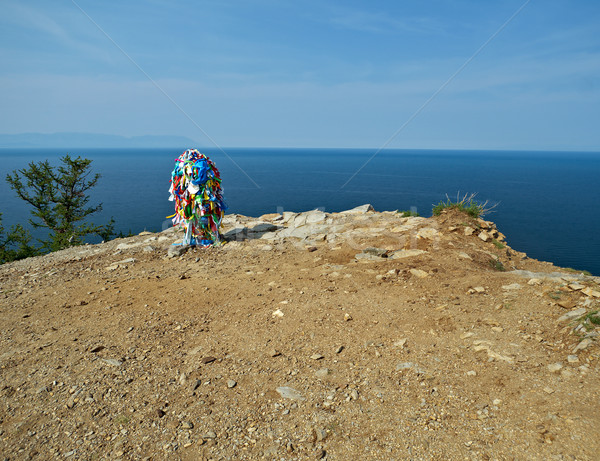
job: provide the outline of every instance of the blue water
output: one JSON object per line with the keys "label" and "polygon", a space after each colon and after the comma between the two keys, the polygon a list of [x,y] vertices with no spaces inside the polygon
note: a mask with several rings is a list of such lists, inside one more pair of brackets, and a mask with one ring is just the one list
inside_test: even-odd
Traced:
{"label": "blue water", "polygon": [[[347,209],[370,202],[376,210],[415,209],[423,216],[430,216],[432,206],[449,195],[455,198],[457,193],[476,192],[479,200],[498,205],[487,218],[496,222],[512,247],[534,258],[553,262],[557,265],[587,270],[600,276],[600,216],[598,208],[600,201],[600,153],[468,151],[434,151],[386,150],[379,153],[347,184],[348,179],[374,154],[372,149],[226,149],[227,155],[215,148],[200,149],[213,160],[221,172],[228,212],[253,216],[280,211],[303,211],[319,207],[330,212]],[[102,202],[105,209],[93,219],[99,224],[115,216],[118,231],[161,230],[165,225],[165,217],[173,213],[173,203],[167,201],[170,175],[175,158],[185,149],[0,149],[0,178],[15,169],[25,167],[28,162],[49,159],[54,165],[64,152],[92,159],[93,170],[103,176],[93,191],[93,203]],[[5,227],[27,220],[28,211],[4,181],[0,181],[0,193],[3,198],[0,207]]]}

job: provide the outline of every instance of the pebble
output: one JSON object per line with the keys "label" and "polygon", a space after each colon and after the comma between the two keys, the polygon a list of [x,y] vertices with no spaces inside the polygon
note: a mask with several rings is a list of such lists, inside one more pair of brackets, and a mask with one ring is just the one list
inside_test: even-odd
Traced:
{"label": "pebble", "polygon": [[202,436],[202,438],[207,439],[215,439],[217,438],[217,434],[213,431],[208,431],[207,433]]}
{"label": "pebble", "polygon": [[564,366],[560,363],[552,363],[554,364],[549,364],[547,367],[550,372],[553,373],[558,373],[563,367]]}
{"label": "pebble", "polygon": [[561,322],[579,317],[585,314],[588,311],[584,308],[579,308],[568,312],[557,319],[557,322]]}
{"label": "pebble", "polygon": [[403,339],[397,341],[393,343],[394,346],[403,349],[405,346],[407,342],[407,338],[403,338]]}
{"label": "pebble", "polygon": [[305,400],[305,398],[296,390],[290,387],[284,386],[282,387],[277,387],[276,390],[281,396],[281,397],[290,399],[295,400]]}
{"label": "pebble", "polygon": [[579,362],[579,359],[577,355],[572,355],[574,354],[567,356],[567,361],[570,363],[575,363]]}
{"label": "pebble", "polygon": [[228,389],[229,388],[234,388],[237,384],[237,382],[233,380],[229,379],[227,382]]}
{"label": "pebble", "polygon": [[588,346],[592,344],[593,340],[590,338],[585,338],[574,348],[572,352],[574,353],[578,351],[586,349]]}
{"label": "pebble", "polygon": [[522,286],[518,283],[512,283],[514,284],[504,285],[501,288],[504,290],[518,290],[522,288]]}
{"label": "pebble", "polygon": [[341,353],[343,351],[344,347],[345,346],[341,345],[337,347],[336,346],[335,353],[337,354]]}
{"label": "pebble", "polygon": [[194,426],[192,422],[185,421],[181,423],[181,427],[184,429],[193,429]]}
{"label": "pebble", "polygon": [[410,269],[409,272],[413,275],[419,278],[424,278],[428,276],[429,275],[427,272],[420,269]]}
{"label": "pebble", "polygon": [[281,355],[281,353],[277,350],[275,348],[271,348],[268,352],[268,355],[271,357],[276,357]]}
{"label": "pebble", "polygon": [[320,442],[324,440],[327,436],[328,435],[326,431],[320,428],[315,428],[314,431],[317,443],[318,442]]}
{"label": "pebble", "polygon": [[345,313],[344,315],[344,319],[345,321],[349,321],[352,320],[352,316],[348,313]]}
{"label": "pebble", "polygon": [[321,368],[315,372],[315,376],[318,378],[322,379],[327,377],[329,375],[330,371],[328,368]]}
{"label": "pebble", "polygon": [[555,392],[552,388],[548,387],[544,387],[543,390],[545,392],[548,394],[551,394]]}
{"label": "pebble", "polygon": [[106,363],[110,365],[117,366],[121,366],[123,362],[116,359],[106,359],[102,358],[101,360]]}
{"label": "pebble", "polygon": [[475,376],[477,375],[476,371],[472,370],[471,370],[466,373],[468,377],[469,376]]}
{"label": "pebble", "polygon": [[313,360],[320,360],[324,358],[324,356],[320,354],[317,353],[312,355],[309,357]]}

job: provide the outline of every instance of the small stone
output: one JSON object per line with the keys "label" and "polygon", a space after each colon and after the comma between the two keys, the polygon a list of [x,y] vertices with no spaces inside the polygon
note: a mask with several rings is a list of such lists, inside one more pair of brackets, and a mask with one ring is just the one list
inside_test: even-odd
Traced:
{"label": "small stone", "polygon": [[464,252],[459,252],[458,255],[460,258],[468,260],[472,260],[471,256]]}
{"label": "small stone", "polygon": [[387,250],[383,248],[370,247],[362,250],[362,253],[379,257],[383,257],[387,252]]}
{"label": "small stone", "polygon": [[396,259],[400,259],[417,256],[428,253],[424,250],[414,249],[401,249],[403,250],[399,250],[395,251],[388,256],[388,259],[394,260]]}
{"label": "small stone", "polygon": [[281,353],[277,350],[275,348],[271,348],[268,352],[268,355],[271,357],[276,357],[281,355]]}
{"label": "small stone", "polygon": [[460,335],[460,339],[464,339],[463,340],[468,338],[474,336],[474,333],[472,332],[465,332],[461,334]]}
{"label": "small stone", "polygon": [[359,394],[357,390],[356,389],[352,389],[350,392],[350,396],[353,400],[357,400],[359,398]]}
{"label": "small stone", "polygon": [[555,392],[552,388],[548,387],[544,387],[543,390],[545,392],[548,394],[551,394]]}
{"label": "small stone", "polygon": [[314,429],[316,441],[319,442],[323,441],[327,436],[327,432],[324,430],[320,428],[316,428]]}
{"label": "small stone", "polygon": [[518,283],[512,283],[514,284],[504,285],[501,288],[504,290],[510,291],[513,290],[518,290],[522,288],[522,287],[523,286]]}
{"label": "small stone", "polygon": [[537,278],[532,278],[528,282],[527,281],[528,285],[534,286],[541,285],[543,281]]}
{"label": "small stone", "polygon": [[185,421],[181,423],[181,427],[184,429],[193,429],[194,426],[192,422]]}
{"label": "small stone", "polygon": [[296,390],[290,387],[284,386],[282,387],[277,387],[276,390],[281,396],[283,398],[285,398],[293,400],[305,400],[305,398]]}
{"label": "small stone", "polygon": [[476,371],[472,370],[471,370],[466,373],[468,377],[469,376],[475,376],[477,375]]}
{"label": "small stone", "polygon": [[569,288],[574,291],[578,291],[584,289],[585,287],[584,285],[577,283],[572,283],[568,285]]}
{"label": "small stone", "polygon": [[560,363],[553,363],[555,364],[550,364],[547,366],[548,370],[552,373],[558,373],[563,367],[564,366]]}
{"label": "small stone", "polygon": [[407,342],[407,338],[403,338],[393,343],[394,346],[403,349],[405,346]]}
{"label": "small stone", "polygon": [[579,359],[577,355],[568,355],[567,358],[568,363],[578,363],[579,361]]}
{"label": "small stone", "polygon": [[590,338],[585,338],[574,348],[572,352],[574,353],[578,351],[586,349],[588,346],[592,344],[593,340]]}
{"label": "small stone", "polygon": [[573,319],[580,317],[586,313],[587,309],[583,308],[579,308],[574,310],[573,310],[563,315],[557,319],[557,322],[561,322]]}
{"label": "small stone", "polygon": [[475,229],[471,227],[468,226],[464,228],[464,235],[467,236],[471,236],[475,231]]}
{"label": "small stone", "polygon": [[202,436],[202,438],[207,439],[215,439],[217,438],[217,434],[213,431],[208,431],[207,433]]}
{"label": "small stone", "polygon": [[237,384],[238,383],[234,380],[230,379],[227,381],[227,385],[229,389],[234,388]]}
{"label": "small stone", "polygon": [[493,331],[498,332],[503,332],[504,330],[503,328],[498,326],[495,326],[491,328]]}
{"label": "small stone", "polygon": [[486,242],[491,239],[491,237],[487,232],[483,231],[479,233],[478,236],[482,241]]}
{"label": "small stone", "polygon": [[156,412],[158,417],[161,418],[165,416],[165,412],[161,409],[157,409]]}
{"label": "small stone", "polygon": [[474,288],[472,289],[477,293],[483,293],[487,290],[483,287],[481,286],[472,287]]}
{"label": "small stone", "polygon": [[561,369],[561,377],[565,378],[569,378],[573,376],[574,376],[574,374],[571,370],[567,369],[563,369],[562,371]]}
{"label": "small stone", "polygon": [[420,269],[410,269],[409,272],[413,275],[419,278],[424,278],[428,276],[429,275],[427,272]]}
{"label": "small stone", "polygon": [[330,371],[328,368],[321,368],[315,372],[315,376],[320,379],[324,379],[325,378],[329,375]]}
{"label": "small stone", "polygon": [[600,292],[592,289],[591,287],[587,287],[581,290],[581,291],[586,295],[590,297],[600,298]]}
{"label": "small stone", "polygon": [[497,406],[501,404],[502,402],[502,400],[500,399],[494,399],[492,403]]}
{"label": "small stone", "polygon": [[567,300],[561,300],[557,302],[558,305],[566,309],[572,309],[576,304],[573,300],[569,299],[565,299]]}
{"label": "small stone", "polygon": [[320,354],[317,353],[310,356],[310,358],[314,360],[319,360],[324,358],[324,356]]}
{"label": "small stone", "polygon": [[346,321],[350,321],[352,320],[352,316],[348,313],[345,313],[344,316],[344,320]]}
{"label": "small stone", "polygon": [[167,256],[172,258],[174,257],[178,257],[182,255],[187,251],[189,250],[190,246],[188,245],[171,245],[168,250],[167,255]]}
{"label": "small stone", "polygon": [[106,363],[113,366],[121,366],[123,362],[116,359],[106,359],[102,358],[101,360]]}
{"label": "small stone", "polygon": [[202,358],[201,361],[204,364],[209,364],[217,360],[216,359],[216,358],[211,356],[207,356]]}
{"label": "small stone", "polygon": [[272,313],[273,318],[274,317],[278,317],[280,318],[284,316],[284,314],[279,308]]}
{"label": "small stone", "polygon": [[102,351],[104,348],[105,350],[105,346],[101,345],[99,345],[90,350],[90,352],[95,353]]}
{"label": "small stone", "polygon": [[335,353],[337,354],[341,353],[344,349],[344,347],[345,346],[341,345],[337,347],[336,346]]}
{"label": "small stone", "polygon": [[326,453],[325,450],[321,449],[316,449],[314,453],[315,453],[315,459],[319,460],[324,458],[326,457]]}
{"label": "small stone", "polygon": [[308,252],[312,252],[317,251],[317,247],[315,246],[309,246],[307,249]]}

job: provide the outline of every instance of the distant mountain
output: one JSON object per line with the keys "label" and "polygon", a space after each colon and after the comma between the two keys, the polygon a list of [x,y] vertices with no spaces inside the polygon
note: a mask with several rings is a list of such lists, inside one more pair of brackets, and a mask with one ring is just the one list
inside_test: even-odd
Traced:
{"label": "distant mountain", "polygon": [[107,148],[130,147],[143,147],[147,148],[158,147],[195,147],[196,143],[194,140],[183,136],[151,135],[128,137],[116,135],[89,133],[81,133],[62,132],[48,134],[40,133],[0,134],[0,147],[24,147],[41,148],[45,147],[58,148],[75,148],[84,147],[91,148],[96,147]]}

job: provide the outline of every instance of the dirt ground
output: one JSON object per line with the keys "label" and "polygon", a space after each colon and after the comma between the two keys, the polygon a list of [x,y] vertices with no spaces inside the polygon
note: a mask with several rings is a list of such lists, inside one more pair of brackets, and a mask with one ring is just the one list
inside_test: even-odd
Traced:
{"label": "dirt ground", "polygon": [[[170,258],[167,254],[178,233],[144,234],[0,266],[0,451],[4,460],[95,459],[198,460],[202,459],[453,460],[600,460],[599,361],[595,313],[600,306],[598,280],[528,258],[497,239],[484,241],[477,235],[482,225],[459,212],[411,221],[393,214],[368,213],[327,217],[328,232],[308,238],[238,237],[217,248],[193,249]],[[231,227],[251,219],[234,216]],[[281,219],[272,215],[261,218],[264,224]],[[413,251],[393,257],[395,250]]]}

